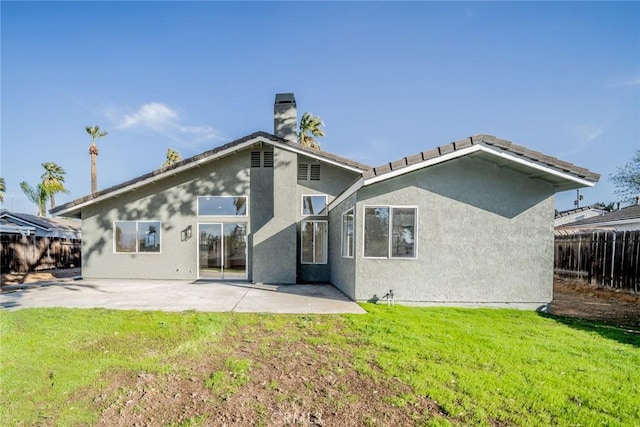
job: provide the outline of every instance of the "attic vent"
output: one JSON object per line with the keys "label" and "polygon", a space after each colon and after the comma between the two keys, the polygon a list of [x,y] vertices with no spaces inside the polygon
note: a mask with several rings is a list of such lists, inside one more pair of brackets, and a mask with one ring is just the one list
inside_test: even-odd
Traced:
{"label": "attic vent", "polygon": [[308,172],[308,164],[298,164],[298,180],[307,180]]}
{"label": "attic vent", "polygon": [[310,180],[317,181],[321,180],[320,179],[320,165],[318,164],[313,164],[309,166],[311,167],[310,171]]}
{"label": "attic vent", "polygon": [[268,168],[273,168],[274,166],[274,152],[272,151],[264,151],[263,158],[263,167]]}
{"label": "attic vent", "polygon": [[307,180],[320,181],[320,164],[298,164],[298,180]]}
{"label": "attic vent", "polygon": [[261,152],[259,151],[252,151],[251,154],[251,168],[259,168],[260,166],[260,158]]}

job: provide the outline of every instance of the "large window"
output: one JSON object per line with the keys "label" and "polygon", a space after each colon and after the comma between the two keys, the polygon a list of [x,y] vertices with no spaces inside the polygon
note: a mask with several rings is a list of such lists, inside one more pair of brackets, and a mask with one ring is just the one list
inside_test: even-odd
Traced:
{"label": "large window", "polygon": [[417,207],[400,207],[378,206],[376,207],[365,207],[364,212],[364,256],[374,258],[416,258],[416,225]]}
{"label": "large window", "polygon": [[327,221],[303,221],[301,224],[301,263],[306,264],[327,264],[327,259],[328,225]]}
{"label": "large window", "polygon": [[354,255],[354,212],[352,208],[342,215],[342,256],[345,257],[352,258]]}
{"label": "large window", "polygon": [[161,248],[161,221],[116,221],[114,224],[114,252],[119,253],[159,253]]}
{"label": "large window", "polygon": [[247,196],[200,196],[198,199],[198,216],[247,216]]}
{"label": "large window", "polygon": [[328,213],[326,212],[327,202],[327,195],[302,195],[302,215],[305,216],[316,215],[320,215],[324,216]]}

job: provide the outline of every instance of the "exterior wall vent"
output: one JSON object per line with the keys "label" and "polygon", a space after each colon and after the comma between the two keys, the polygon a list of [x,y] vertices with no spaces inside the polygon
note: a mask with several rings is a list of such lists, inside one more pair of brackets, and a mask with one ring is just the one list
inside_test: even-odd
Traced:
{"label": "exterior wall vent", "polygon": [[309,179],[313,181],[319,181],[320,179],[320,164],[314,164],[310,165],[310,175]]}
{"label": "exterior wall vent", "polygon": [[298,164],[298,180],[305,180],[320,181],[320,170],[321,172],[320,164]]}
{"label": "exterior wall vent", "polygon": [[251,168],[259,168],[261,161],[260,163],[261,152],[259,151],[252,151],[251,154]]}
{"label": "exterior wall vent", "polygon": [[308,172],[308,164],[298,164],[298,180],[307,180]]}
{"label": "exterior wall vent", "polygon": [[268,168],[273,168],[274,166],[274,152],[272,151],[264,151],[263,154],[263,167]]}

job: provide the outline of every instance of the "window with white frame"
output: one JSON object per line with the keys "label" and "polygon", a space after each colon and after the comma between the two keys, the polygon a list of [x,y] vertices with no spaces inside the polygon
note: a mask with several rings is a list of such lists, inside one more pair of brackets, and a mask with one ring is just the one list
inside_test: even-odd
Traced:
{"label": "window with white frame", "polygon": [[301,224],[301,264],[327,264],[328,233],[328,221],[303,221]]}
{"label": "window with white frame", "polygon": [[355,210],[351,209],[342,214],[342,256],[345,257],[352,258],[354,255],[354,211]]}
{"label": "window with white frame", "polygon": [[114,221],[114,253],[160,253],[161,245],[161,221]]}
{"label": "window with white frame", "polygon": [[364,256],[372,258],[416,258],[417,207],[370,206],[364,208]]}
{"label": "window with white frame", "polygon": [[314,195],[302,195],[302,216],[318,215],[325,216],[327,213],[326,209],[327,205],[327,195],[322,194],[318,194]]}
{"label": "window with white frame", "polygon": [[246,196],[198,196],[198,216],[247,216],[247,211],[248,201]]}

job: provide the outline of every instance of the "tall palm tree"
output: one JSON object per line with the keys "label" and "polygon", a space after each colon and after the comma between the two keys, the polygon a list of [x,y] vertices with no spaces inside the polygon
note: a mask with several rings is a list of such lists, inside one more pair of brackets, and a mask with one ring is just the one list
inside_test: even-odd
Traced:
{"label": "tall palm tree", "polygon": [[167,151],[166,156],[166,160],[160,168],[165,169],[169,167],[177,162],[182,160],[182,158],[178,151],[171,149],[173,148],[168,148]]}
{"label": "tall palm tree", "polygon": [[92,194],[97,193],[97,164],[96,164],[98,153],[98,148],[95,141],[109,134],[105,131],[101,131],[98,125],[93,126],[85,126],[86,132],[91,136],[92,142],[89,148],[89,153],[91,157],[91,188]]}
{"label": "tall palm tree", "polygon": [[0,177],[0,202],[3,202],[4,200],[4,195],[6,191],[6,186],[4,178]]}
{"label": "tall palm tree", "polygon": [[20,183],[21,189],[30,201],[34,203],[38,206],[38,216],[46,217],[46,202],[49,197],[47,190],[41,183],[36,186],[36,188],[32,188],[27,182],[24,181]]}
{"label": "tall palm tree", "polygon": [[300,120],[298,137],[298,141],[301,145],[316,149],[321,151],[321,146],[314,137],[325,136],[323,129],[324,124],[320,118],[309,113],[305,112]]}
{"label": "tall palm tree", "polygon": [[68,191],[64,185],[66,171],[54,162],[41,163],[45,171],[41,177],[42,179],[42,184],[48,192],[50,199],[51,209],[55,208],[55,194],[60,192],[64,193],[68,193]]}

